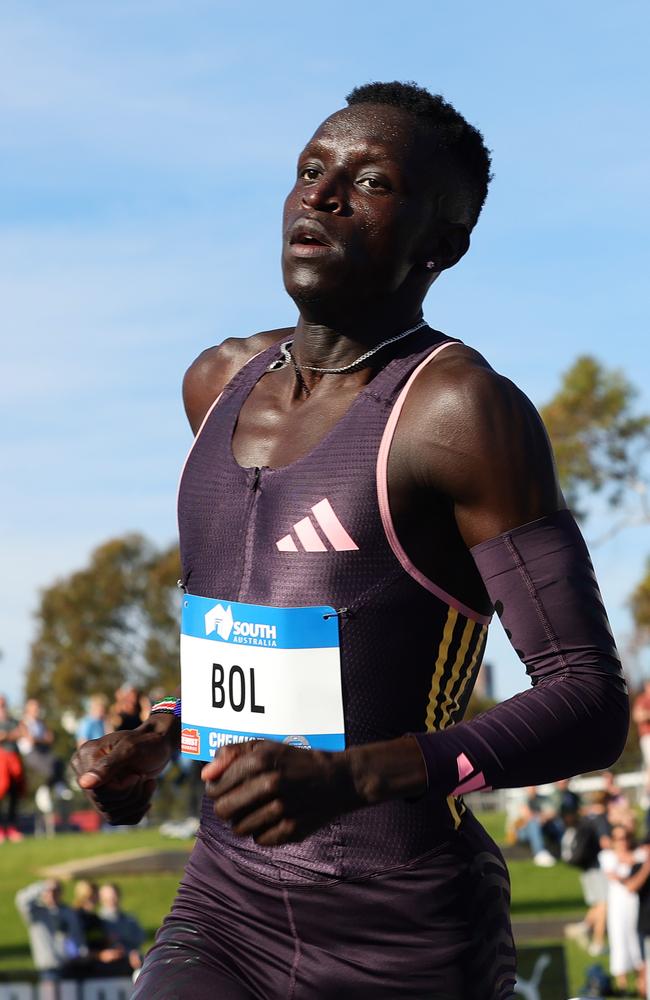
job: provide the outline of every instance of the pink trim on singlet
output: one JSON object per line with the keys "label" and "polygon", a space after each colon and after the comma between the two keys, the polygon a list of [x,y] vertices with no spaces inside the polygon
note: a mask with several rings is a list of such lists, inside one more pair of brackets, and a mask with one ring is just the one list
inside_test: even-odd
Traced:
{"label": "pink trim on singlet", "polygon": [[[178,508],[180,489],[184,473],[189,459],[201,433],[206,423],[222,396],[225,390],[232,380],[232,378],[211,404],[204,417],[195,436],[184,460],[178,480],[176,494],[176,510],[178,513]],[[233,378],[263,352],[261,350],[251,357],[235,374]]]}
{"label": "pink trim on singlet", "polygon": [[469,779],[469,781],[465,781],[452,791],[451,795],[467,795],[468,792],[492,792],[492,785],[486,785],[482,770],[480,773]]}
{"label": "pink trim on singlet", "polygon": [[389,505],[387,475],[388,458],[397,423],[408,393],[413,383],[423,368],[427,365],[442,351],[458,341],[448,341],[433,349],[412,373],[396,401],[386,425],[378,453],[377,466],[377,487],[378,501],[381,519],[388,542],[394,554],[406,572],[423,587],[468,618],[484,625],[490,624],[490,616],[481,615],[450,595],[423,574],[411,561],[399,541],[393,523]]}
{"label": "pink trim on singlet", "polygon": [[461,782],[473,772],[475,769],[465,754],[461,752],[458,756],[457,759],[458,774],[459,782]]}
{"label": "pink trim on singlet", "polygon": [[492,790],[486,784],[483,772],[480,772],[472,778],[460,784],[452,791],[452,795],[456,796],[474,791],[483,790]]}

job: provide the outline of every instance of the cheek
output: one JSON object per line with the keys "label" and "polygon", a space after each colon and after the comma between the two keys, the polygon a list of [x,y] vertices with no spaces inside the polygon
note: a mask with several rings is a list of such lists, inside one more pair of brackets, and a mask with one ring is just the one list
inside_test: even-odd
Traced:
{"label": "cheek", "polygon": [[294,186],[289,192],[284,201],[282,215],[282,220],[283,232],[286,228],[290,221],[289,215],[295,211],[296,205],[299,201],[299,197],[297,193],[297,186]]}
{"label": "cheek", "polygon": [[421,220],[398,203],[391,212],[378,212],[368,213],[363,219],[360,227],[366,239],[376,247],[378,252],[383,254],[388,253],[393,257],[408,258],[413,255],[417,243]]}
{"label": "cheek", "polygon": [[364,220],[360,228],[367,259],[377,274],[378,280],[385,281],[391,276],[399,283],[422,255],[417,252],[417,235],[412,221],[394,217],[386,218],[371,216]]}

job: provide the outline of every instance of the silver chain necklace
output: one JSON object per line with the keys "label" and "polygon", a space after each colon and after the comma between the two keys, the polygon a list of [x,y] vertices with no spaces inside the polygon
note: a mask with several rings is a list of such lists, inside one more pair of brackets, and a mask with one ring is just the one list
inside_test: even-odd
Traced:
{"label": "silver chain necklace", "polygon": [[341,374],[352,371],[386,346],[402,339],[427,325],[425,320],[421,320],[418,324],[402,332],[383,341],[362,355],[350,364],[335,368],[325,368],[303,364],[298,365],[292,352],[293,340],[283,342],[280,346],[281,358],[271,363],[268,367],[269,371],[277,370],[291,363],[294,368],[298,382],[309,396],[309,390],[300,371],[303,369],[321,374]]}

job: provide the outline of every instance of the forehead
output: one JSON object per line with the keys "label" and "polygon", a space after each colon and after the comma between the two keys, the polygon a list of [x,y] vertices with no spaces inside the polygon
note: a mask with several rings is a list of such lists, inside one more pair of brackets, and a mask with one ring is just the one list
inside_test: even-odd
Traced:
{"label": "forehead", "polygon": [[318,147],[336,152],[363,151],[377,158],[407,161],[411,164],[418,160],[424,161],[431,153],[431,141],[413,114],[398,108],[376,104],[361,104],[337,111],[321,124],[307,144],[307,149]]}

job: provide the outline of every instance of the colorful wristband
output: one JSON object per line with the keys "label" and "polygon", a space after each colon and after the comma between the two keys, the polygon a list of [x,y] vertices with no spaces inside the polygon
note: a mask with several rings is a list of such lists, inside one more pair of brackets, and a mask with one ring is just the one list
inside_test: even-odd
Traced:
{"label": "colorful wristband", "polygon": [[151,715],[155,713],[163,713],[172,714],[180,719],[181,713],[181,699],[167,697],[160,700],[153,705],[150,712]]}

